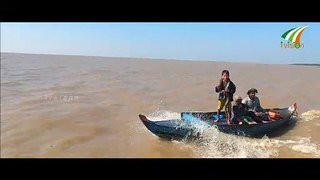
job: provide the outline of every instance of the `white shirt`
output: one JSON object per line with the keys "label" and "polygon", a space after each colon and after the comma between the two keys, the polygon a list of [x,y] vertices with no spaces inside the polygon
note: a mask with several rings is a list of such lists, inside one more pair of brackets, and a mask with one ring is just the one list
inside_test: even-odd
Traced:
{"label": "white shirt", "polygon": [[265,110],[261,107],[260,102],[258,97],[256,97],[252,100],[248,97],[246,97],[246,98],[242,100],[242,103],[247,105],[249,110],[249,111],[258,112],[265,112]]}

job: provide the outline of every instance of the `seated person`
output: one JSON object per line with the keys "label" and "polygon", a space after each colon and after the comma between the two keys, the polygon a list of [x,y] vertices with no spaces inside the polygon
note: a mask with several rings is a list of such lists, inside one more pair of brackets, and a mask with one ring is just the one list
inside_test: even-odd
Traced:
{"label": "seated person", "polygon": [[[233,106],[233,112],[234,116],[232,120],[233,120],[234,123],[238,124],[239,122],[243,122],[239,124],[241,124],[245,122],[243,118],[243,116],[247,116],[251,118],[253,121],[257,122],[262,123],[262,120],[258,117],[256,116],[254,112],[250,111],[249,111],[247,106],[241,102],[242,100],[243,99],[239,96],[235,96],[234,101],[235,99],[235,104]],[[251,124],[253,123],[248,123]]]}
{"label": "seated person", "polygon": [[247,95],[249,96],[242,100],[243,105],[244,104],[247,105],[249,111],[251,111],[255,113],[255,115],[256,115],[263,118],[264,120],[268,120],[268,115],[266,110],[261,107],[259,99],[256,95],[256,93],[258,93],[257,89],[253,88],[251,88],[251,89],[247,91]]}

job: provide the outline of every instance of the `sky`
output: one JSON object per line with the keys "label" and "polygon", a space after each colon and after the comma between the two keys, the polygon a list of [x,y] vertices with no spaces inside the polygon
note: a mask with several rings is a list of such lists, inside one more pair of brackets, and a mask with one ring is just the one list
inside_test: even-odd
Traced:
{"label": "sky", "polygon": [[[7,52],[43,54],[78,55],[112,57],[129,57],[144,58],[215,61],[242,62],[249,62],[273,64],[310,63],[320,63],[320,23],[300,22],[302,23],[1,23],[1,52]],[[294,49],[280,47],[281,42],[288,42],[280,36],[291,28],[308,25],[301,37],[301,42],[304,43],[304,48]]]}

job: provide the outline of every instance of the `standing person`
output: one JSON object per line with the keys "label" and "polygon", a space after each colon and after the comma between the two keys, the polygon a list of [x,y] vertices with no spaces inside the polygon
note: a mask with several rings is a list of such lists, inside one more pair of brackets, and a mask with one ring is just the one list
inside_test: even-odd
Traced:
{"label": "standing person", "polygon": [[223,70],[221,74],[222,77],[221,78],[218,85],[215,88],[215,90],[218,94],[219,92],[218,100],[217,115],[218,117],[216,121],[214,121],[218,123],[218,122],[220,119],[220,114],[221,110],[225,107],[225,111],[227,115],[227,123],[230,124],[231,120],[231,103],[233,100],[233,95],[236,91],[236,87],[235,85],[230,79],[229,71],[227,70]]}

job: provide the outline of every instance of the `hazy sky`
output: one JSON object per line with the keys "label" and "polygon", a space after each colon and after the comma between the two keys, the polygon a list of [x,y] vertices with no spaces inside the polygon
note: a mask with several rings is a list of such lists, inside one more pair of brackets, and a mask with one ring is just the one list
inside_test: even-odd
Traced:
{"label": "hazy sky", "polygon": [[[203,60],[245,62],[274,63],[320,63],[320,23],[312,23],[305,22],[301,23],[1,23],[1,52],[9,52],[51,54],[82,55],[116,57],[133,57],[156,58],[190,60]],[[303,33],[300,41],[304,44],[304,48],[296,49],[289,49],[280,48],[280,42],[288,42],[280,37],[281,35],[293,27],[310,25]]]}

